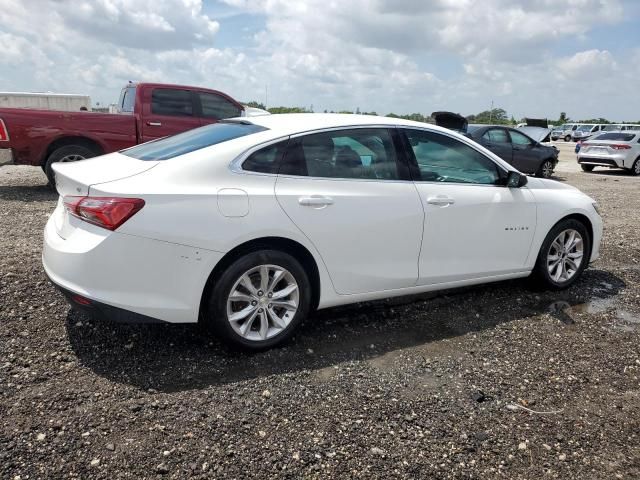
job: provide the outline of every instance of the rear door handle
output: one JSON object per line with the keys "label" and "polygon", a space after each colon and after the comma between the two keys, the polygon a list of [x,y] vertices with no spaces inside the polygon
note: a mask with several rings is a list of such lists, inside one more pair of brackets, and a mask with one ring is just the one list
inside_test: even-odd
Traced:
{"label": "rear door handle", "polygon": [[334,202],[332,198],[327,196],[315,195],[305,197],[300,197],[298,200],[300,205],[304,206],[321,207],[325,207],[333,204]]}
{"label": "rear door handle", "polygon": [[433,205],[444,207],[455,203],[455,200],[452,198],[444,196],[437,196],[433,197],[428,197],[427,199],[427,203]]}
{"label": "rear door handle", "polygon": [[149,121],[145,123],[149,126],[162,126],[162,123],[160,122]]}

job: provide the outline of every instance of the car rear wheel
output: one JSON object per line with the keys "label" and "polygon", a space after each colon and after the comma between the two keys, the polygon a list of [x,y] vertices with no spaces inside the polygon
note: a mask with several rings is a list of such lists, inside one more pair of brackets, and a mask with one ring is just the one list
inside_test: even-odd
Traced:
{"label": "car rear wheel", "polygon": [[576,282],[588,264],[591,251],[591,241],[588,230],[582,222],[574,219],[566,219],[559,222],[551,229],[541,247],[532,275],[538,286],[554,290],[566,289]]}
{"label": "car rear wheel", "polygon": [[48,157],[44,166],[44,171],[48,179],[51,186],[55,188],[55,173],[52,168],[52,165],[57,162],[70,162],[77,161],[97,156],[98,153],[84,146],[78,145],[68,145],[56,149]]}
{"label": "car rear wheel", "polygon": [[538,170],[536,171],[535,176],[543,178],[549,178],[552,176],[554,168],[553,162],[550,160],[545,160],[540,166]]}
{"label": "car rear wheel", "polygon": [[566,142],[569,142],[571,140],[571,136],[570,135],[566,135],[564,138],[565,143]]}
{"label": "car rear wheel", "polygon": [[312,296],[310,283],[304,269],[296,259],[290,255],[276,250],[263,250],[250,253],[233,262],[214,282],[208,304],[208,309],[205,320],[214,332],[232,345],[249,350],[260,350],[272,347],[291,338],[296,328],[308,314]]}
{"label": "car rear wheel", "polygon": [[630,170],[631,175],[638,176],[640,175],[640,157],[638,157],[635,161],[631,169]]}

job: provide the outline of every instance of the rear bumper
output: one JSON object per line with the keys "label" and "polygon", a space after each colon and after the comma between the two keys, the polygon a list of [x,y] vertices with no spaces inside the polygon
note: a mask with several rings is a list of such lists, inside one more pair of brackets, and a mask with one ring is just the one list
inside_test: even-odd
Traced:
{"label": "rear bumper", "polygon": [[591,165],[596,166],[603,166],[615,168],[624,168],[623,159],[618,159],[611,157],[595,157],[579,156],[577,160],[579,164]]}
{"label": "rear bumper", "polygon": [[10,165],[14,163],[12,148],[0,148],[0,166],[6,165]]}
{"label": "rear bumper", "polygon": [[[64,239],[57,234],[53,214],[45,227],[42,259],[45,272],[52,282],[70,298],[74,306],[118,321],[162,321],[174,323],[196,323],[198,319],[204,287],[212,270],[224,254],[181,245],[109,231],[87,224],[72,231]],[[84,300],[80,302],[72,300],[75,295]]]}

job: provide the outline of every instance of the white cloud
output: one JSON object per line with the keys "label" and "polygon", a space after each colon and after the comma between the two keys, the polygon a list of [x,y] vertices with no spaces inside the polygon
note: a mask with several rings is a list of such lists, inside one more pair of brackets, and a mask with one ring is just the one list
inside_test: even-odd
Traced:
{"label": "white cloud", "polygon": [[[467,114],[488,108],[491,99],[517,116],[557,115],[561,109],[575,115],[630,116],[632,106],[612,89],[598,87],[605,110],[597,104],[585,106],[583,91],[608,80],[614,70],[620,79],[631,81],[640,71],[640,49],[631,54],[614,53],[592,43],[588,35],[594,27],[616,26],[635,4],[619,0],[440,0],[436,1],[406,0],[226,0],[225,15],[231,10],[261,19],[262,25],[246,45],[246,25],[223,36],[227,44],[219,44],[225,19],[206,14],[202,0],[41,0],[34,9],[34,3],[17,0],[0,0],[0,41],[4,49],[0,61],[0,89],[70,91],[91,94],[96,101],[115,100],[122,84],[131,79],[211,86],[242,100],[263,100],[266,85],[269,91],[269,103],[325,108],[427,113],[445,108]],[[556,54],[558,43],[564,45],[562,57]]]}

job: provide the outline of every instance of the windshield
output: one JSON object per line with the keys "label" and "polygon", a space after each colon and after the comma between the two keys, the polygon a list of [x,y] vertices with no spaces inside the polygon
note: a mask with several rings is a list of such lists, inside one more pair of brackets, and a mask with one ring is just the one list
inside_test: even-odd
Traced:
{"label": "windshield", "polygon": [[591,129],[595,126],[593,125],[583,125],[577,128],[579,129],[576,130],[583,131],[587,131],[585,132],[591,131]]}
{"label": "windshield", "polygon": [[633,140],[636,134],[632,133],[616,132],[612,132],[610,133],[605,133],[598,136],[593,140],[597,140],[601,141],[605,140],[620,141],[629,142]]}
{"label": "windshield", "polygon": [[118,108],[120,112],[132,113],[134,111],[135,97],[136,87],[132,86],[130,87],[126,87],[122,89],[121,94],[118,105]]}
{"label": "windshield", "polygon": [[253,124],[233,123],[220,122],[202,127],[172,136],[166,137],[136,146],[120,151],[124,155],[141,160],[166,160],[210,146],[255,133],[267,130],[267,128]]}

